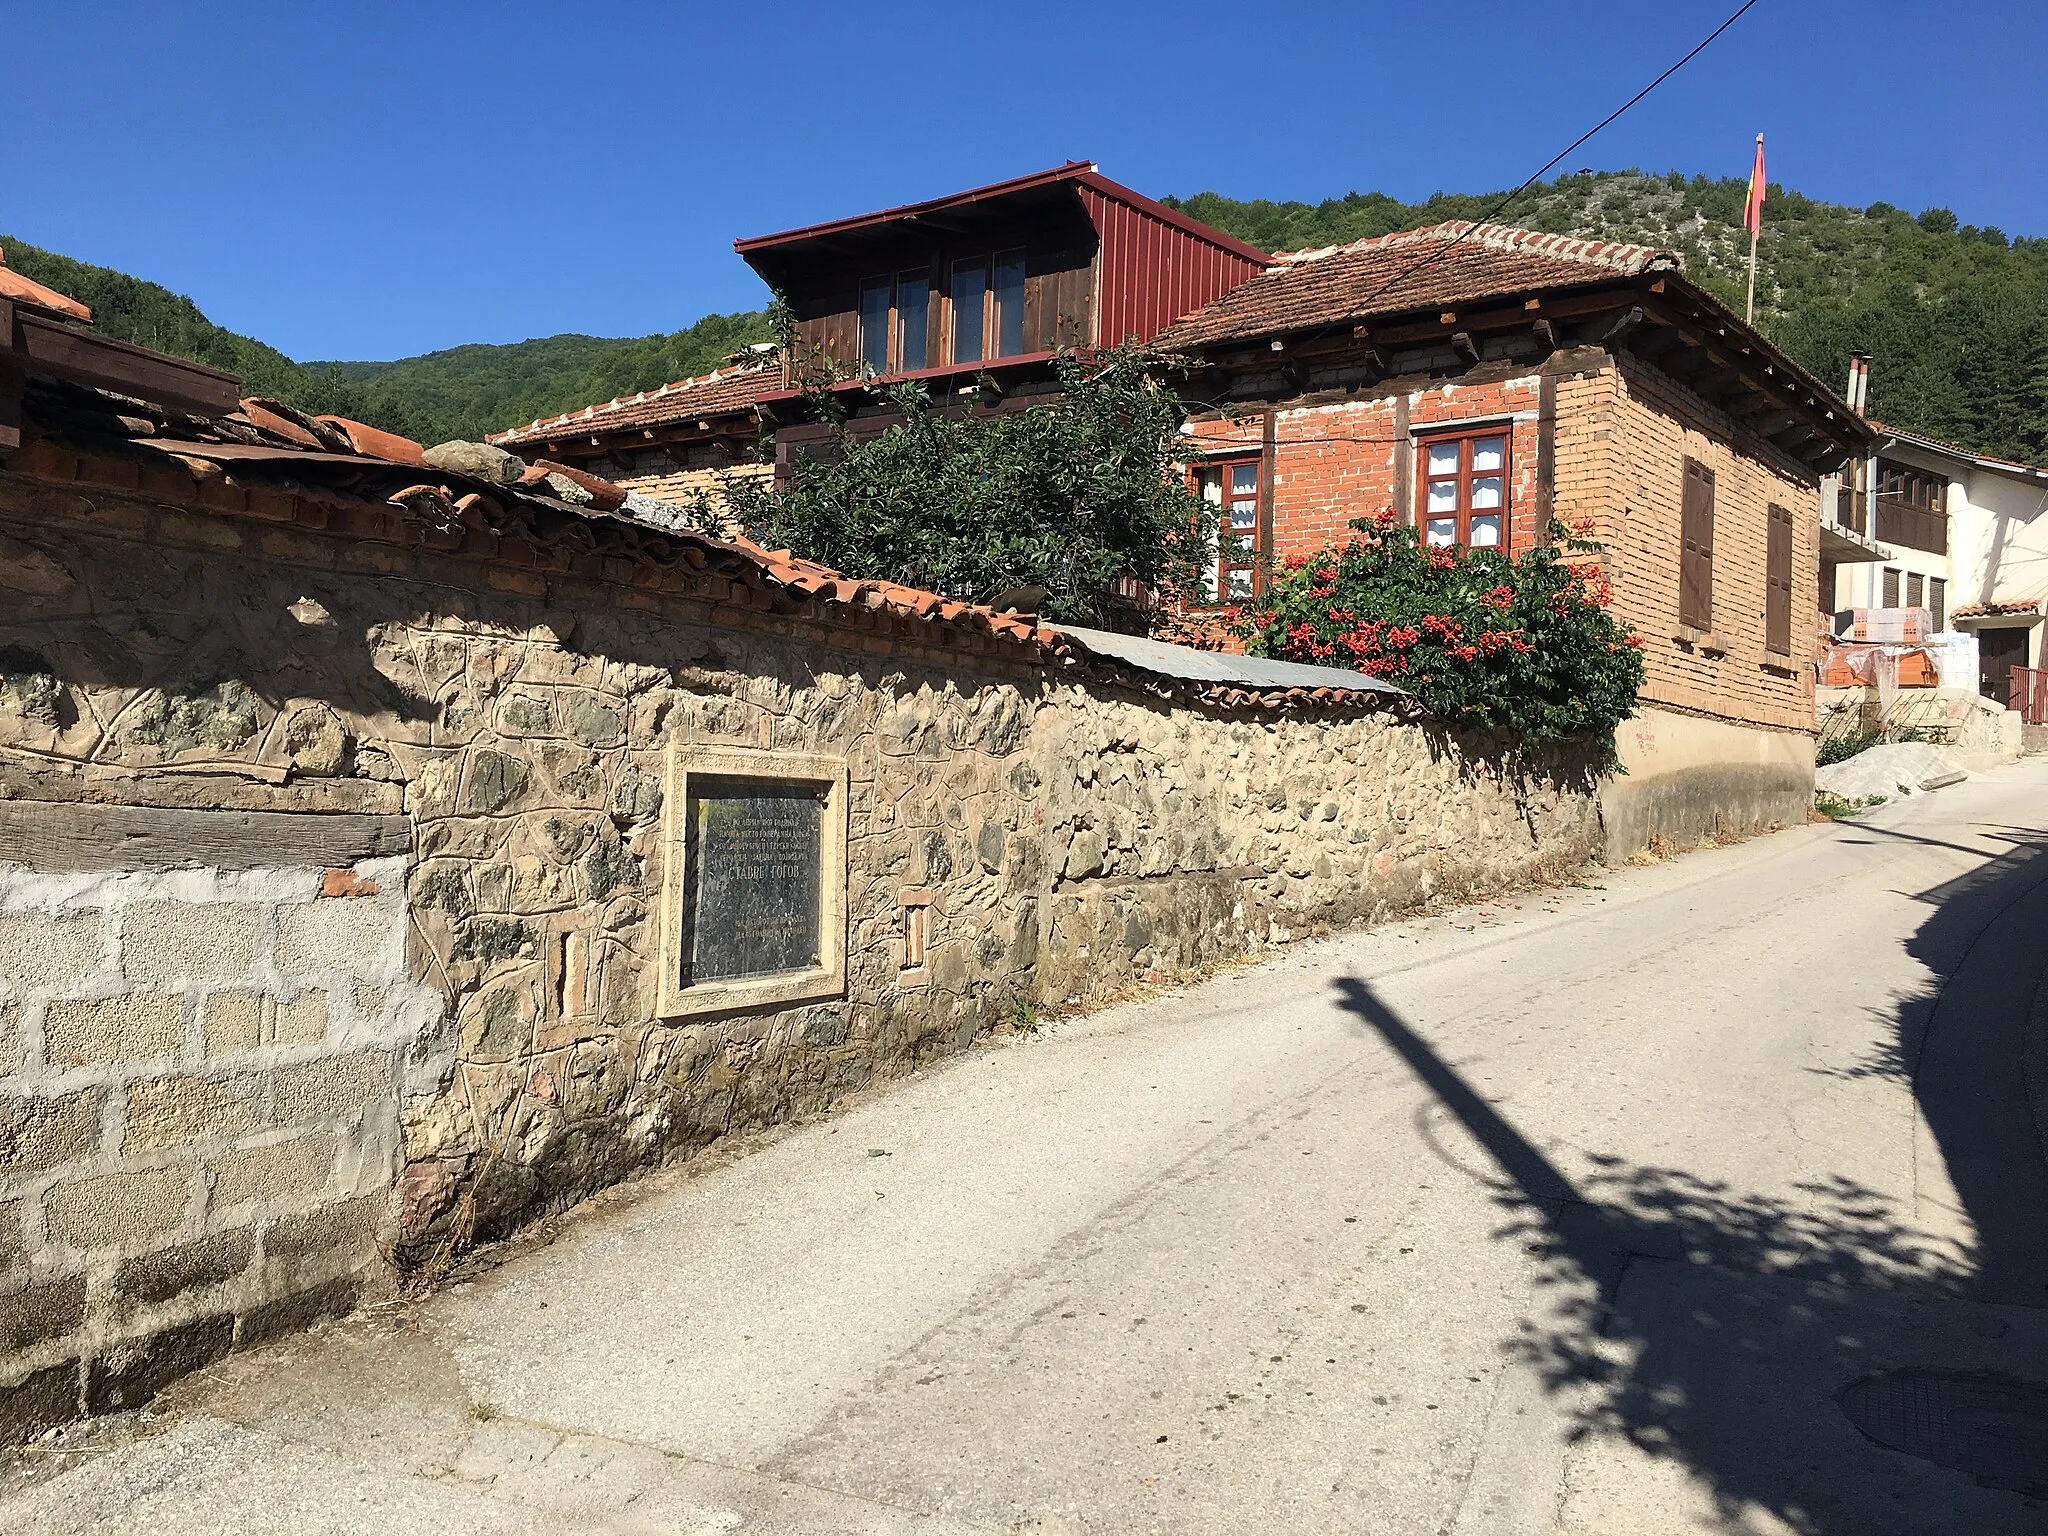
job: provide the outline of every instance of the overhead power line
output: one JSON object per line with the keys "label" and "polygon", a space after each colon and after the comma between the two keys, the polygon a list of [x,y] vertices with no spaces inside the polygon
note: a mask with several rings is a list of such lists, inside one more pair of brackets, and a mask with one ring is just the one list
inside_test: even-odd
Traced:
{"label": "overhead power line", "polygon": [[[1503,196],[1471,226],[1488,223],[1571,154],[1634,107],[1718,39],[1760,0],[1746,0],[1693,48],[1590,129],[1572,141],[1511,192]],[[1386,281],[1363,302],[1358,312],[1362,311],[1404,281],[1446,257],[1473,230],[1468,229]]]}

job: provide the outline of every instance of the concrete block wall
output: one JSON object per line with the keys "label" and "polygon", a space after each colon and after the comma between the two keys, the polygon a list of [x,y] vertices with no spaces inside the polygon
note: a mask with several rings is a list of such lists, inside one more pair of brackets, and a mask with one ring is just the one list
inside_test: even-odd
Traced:
{"label": "concrete block wall", "polygon": [[399,1100],[407,1073],[434,1072],[431,1048],[440,999],[407,975],[404,858],[381,858],[344,871],[287,867],[56,871],[0,862],[0,1200],[0,1444],[77,1415],[137,1405],[170,1378],[223,1353],[351,1305],[363,1287],[382,1283],[374,1226],[400,1161]]}

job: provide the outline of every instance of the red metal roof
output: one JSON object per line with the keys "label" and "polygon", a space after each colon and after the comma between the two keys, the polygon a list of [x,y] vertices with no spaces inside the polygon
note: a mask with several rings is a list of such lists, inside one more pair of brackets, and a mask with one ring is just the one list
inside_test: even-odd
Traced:
{"label": "red metal roof", "polygon": [[1280,255],[1267,271],[1172,325],[1157,339],[1162,347],[1191,347],[1511,294],[1577,286],[1654,269],[1683,270],[1677,254],[1644,246],[1581,239],[1502,226],[1455,221],[1323,249]]}
{"label": "red metal roof", "polygon": [[1092,162],[1070,161],[1059,167],[916,203],[816,224],[774,234],[735,240],[734,249],[742,254],[925,215],[1067,181],[1138,211],[1189,236],[1244,259],[1265,264],[1269,255],[1231,236],[1102,176]]}

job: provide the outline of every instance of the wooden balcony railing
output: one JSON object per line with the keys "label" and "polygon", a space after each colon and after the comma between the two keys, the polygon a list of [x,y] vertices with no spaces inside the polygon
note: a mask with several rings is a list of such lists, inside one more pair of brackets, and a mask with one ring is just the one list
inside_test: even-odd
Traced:
{"label": "wooden balcony railing", "polygon": [[1876,511],[1874,536],[1879,543],[1895,544],[1935,554],[1947,554],[1947,519],[1945,513],[1918,506],[1897,496],[1880,494],[1875,498]]}

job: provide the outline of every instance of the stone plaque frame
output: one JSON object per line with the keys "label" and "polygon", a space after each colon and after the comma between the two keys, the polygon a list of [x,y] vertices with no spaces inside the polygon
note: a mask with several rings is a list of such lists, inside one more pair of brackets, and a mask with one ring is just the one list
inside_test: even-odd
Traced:
{"label": "stone plaque frame", "polygon": [[[843,996],[846,986],[848,768],[845,758],[736,747],[671,743],[667,752],[663,817],[659,1015],[670,1019],[823,1000]],[[758,976],[683,984],[686,906],[695,872],[690,868],[689,803],[693,778],[814,784],[822,795],[819,855],[819,963],[810,968]]]}

